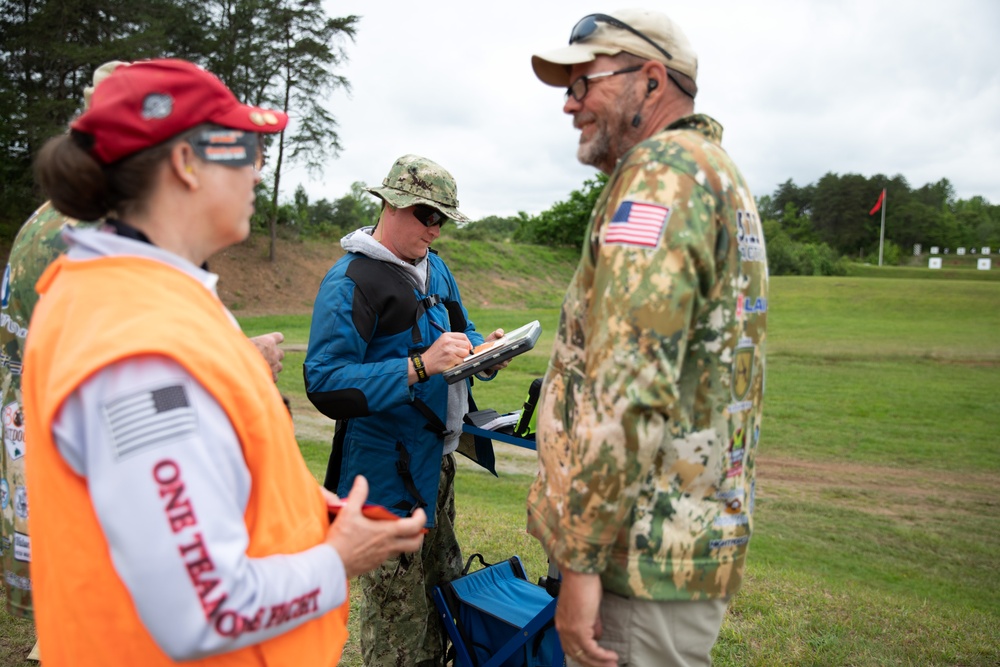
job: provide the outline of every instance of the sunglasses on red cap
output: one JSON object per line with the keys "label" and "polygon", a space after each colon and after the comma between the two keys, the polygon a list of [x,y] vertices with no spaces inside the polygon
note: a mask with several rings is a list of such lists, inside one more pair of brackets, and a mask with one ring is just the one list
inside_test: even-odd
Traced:
{"label": "sunglasses on red cap", "polygon": [[216,126],[210,126],[189,141],[196,155],[205,161],[233,167],[254,166],[258,172],[262,169],[264,160],[263,137],[257,133]]}

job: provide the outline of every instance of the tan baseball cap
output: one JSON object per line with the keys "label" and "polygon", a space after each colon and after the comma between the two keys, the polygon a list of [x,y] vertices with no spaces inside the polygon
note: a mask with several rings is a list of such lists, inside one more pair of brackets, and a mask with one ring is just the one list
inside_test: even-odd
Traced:
{"label": "tan baseball cap", "polygon": [[697,57],[690,43],[678,25],[664,14],[644,9],[624,9],[608,14],[591,14],[578,21],[571,33],[569,46],[545,53],[532,55],[532,66],[537,77],[546,84],[559,87],[568,87],[570,66],[594,60],[597,55],[614,55],[625,52],[645,59],[659,61],[669,68],[685,75],[694,81],[697,81]]}

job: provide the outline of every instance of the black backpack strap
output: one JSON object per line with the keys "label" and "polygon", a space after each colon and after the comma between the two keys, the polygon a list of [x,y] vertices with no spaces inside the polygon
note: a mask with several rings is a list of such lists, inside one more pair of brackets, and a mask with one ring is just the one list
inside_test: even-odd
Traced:
{"label": "black backpack strap", "polygon": [[[401,503],[394,506],[400,509],[405,509],[411,512],[418,508],[423,508],[429,506],[423,498],[418,489],[414,481],[409,467],[410,461],[410,457],[408,452],[402,442],[397,442],[396,449],[398,456],[396,463],[396,472],[401,478],[407,492],[416,500],[416,504],[411,505]],[[409,505],[408,507],[400,505]]]}
{"label": "black backpack strap", "polygon": [[522,407],[522,414],[515,426],[514,431],[514,435],[518,437],[526,437],[530,428],[530,423],[536,409],[540,394],[540,391],[544,378],[535,378],[529,386],[528,395]]}
{"label": "black backpack strap", "polygon": [[412,404],[428,422],[424,428],[429,431],[440,437],[446,437],[452,434],[452,431],[448,430],[445,424],[431,408],[423,401],[419,398],[414,398]]}
{"label": "black backpack strap", "polygon": [[[413,320],[411,328],[411,341],[414,346],[419,346],[423,344],[423,339],[419,327],[419,322],[426,312],[433,308],[442,301],[441,297],[435,294],[431,294],[421,299],[416,299],[413,314]],[[385,269],[396,274],[399,280],[419,291],[422,291],[415,285],[411,276],[405,272],[403,268],[388,262],[379,262],[380,266]]]}
{"label": "black backpack strap", "polygon": [[327,470],[324,482],[324,488],[336,494],[341,476],[343,453],[343,447],[349,419],[338,419],[336,422],[335,433],[332,442],[331,453],[328,462]]}
{"label": "black backpack strap", "polygon": [[423,343],[419,328],[419,323],[428,311],[441,302],[441,298],[437,294],[433,294],[418,300],[415,312],[414,321],[412,329],[412,341],[414,345],[419,345]]}

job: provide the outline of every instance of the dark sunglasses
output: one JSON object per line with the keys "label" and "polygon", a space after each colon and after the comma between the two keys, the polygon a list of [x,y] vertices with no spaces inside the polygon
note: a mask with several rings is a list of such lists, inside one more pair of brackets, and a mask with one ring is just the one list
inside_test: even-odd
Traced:
{"label": "dark sunglasses", "polygon": [[602,22],[623,30],[630,32],[648,43],[658,50],[669,60],[673,59],[672,55],[646,35],[623,22],[611,16],[603,14],[591,14],[581,19],[572,30],[569,45],[589,38],[597,29],[597,23]]}
{"label": "dark sunglasses", "polygon": [[439,226],[443,226],[449,218],[439,211],[429,206],[421,204],[418,204],[413,207],[413,215],[420,223],[426,227]]}

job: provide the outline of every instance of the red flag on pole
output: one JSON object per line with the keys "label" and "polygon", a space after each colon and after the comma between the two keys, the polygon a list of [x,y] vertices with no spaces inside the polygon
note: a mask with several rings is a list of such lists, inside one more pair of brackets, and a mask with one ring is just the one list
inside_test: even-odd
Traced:
{"label": "red flag on pole", "polygon": [[870,211],[869,215],[873,215],[881,209],[885,196],[885,189],[883,189],[875,205]]}

